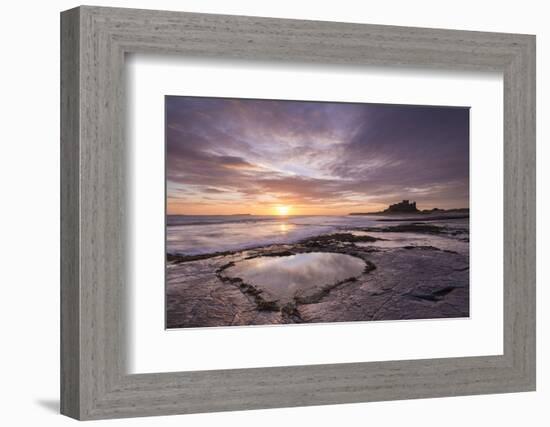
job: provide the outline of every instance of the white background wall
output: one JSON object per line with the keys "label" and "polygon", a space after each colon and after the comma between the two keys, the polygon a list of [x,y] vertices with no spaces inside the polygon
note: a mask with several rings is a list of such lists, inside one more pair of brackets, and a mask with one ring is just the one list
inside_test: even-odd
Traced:
{"label": "white background wall", "polygon": [[[59,11],[77,6],[77,1],[4,1],[0,28],[2,44],[0,115],[0,177],[2,200],[0,212],[0,322],[2,334],[0,390],[2,406],[0,418],[3,425],[68,425],[74,421],[58,415],[59,300]],[[548,80],[550,73],[550,30],[545,2],[528,0],[518,1],[376,1],[339,0],[334,2],[286,0],[268,1],[249,0],[119,1],[95,1],[99,5],[310,19],[537,34],[538,76],[538,253],[538,391],[534,393],[448,398],[240,412],[108,421],[104,424],[126,426],[167,425],[208,426],[228,425],[253,426],[307,425],[311,423],[320,426],[347,425],[467,426],[488,423],[497,426],[541,426],[550,424],[550,373],[547,362],[550,339],[547,325],[550,319],[547,284],[550,278],[543,266],[549,255],[549,227],[542,220],[549,207],[548,192],[549,169],[543,170],[543,165],[549,161],[549,126],[542,120],[550,115]]]}

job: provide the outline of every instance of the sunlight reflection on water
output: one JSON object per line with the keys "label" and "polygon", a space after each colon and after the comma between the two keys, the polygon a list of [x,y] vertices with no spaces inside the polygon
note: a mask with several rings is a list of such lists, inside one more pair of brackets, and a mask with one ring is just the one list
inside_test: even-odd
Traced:
{"label": "sunlight reflection on water", "polygon": [[263,291],[268,293],[276,299],[284,303],[290,301],[294,296],[348,279],[359,276],[365,268],[365,262],[357,257],[335,253],[304,253],[295,255],[278,257],[259,257],[240,262],[226,270],[225,274],[230,277],[237,277]]}
{"label": "sunlight reflection on water", "polygon": [[166,240],[168,253],[189,255],[231,250],[236,250],[272,244],[284,244],[293,243],[306,238],[331,233],[342,227],[369,226],[375,225],[375,221],[371,218],[350,216],[290,216],[286,217],[260,216],[167,216],[167,233]]}

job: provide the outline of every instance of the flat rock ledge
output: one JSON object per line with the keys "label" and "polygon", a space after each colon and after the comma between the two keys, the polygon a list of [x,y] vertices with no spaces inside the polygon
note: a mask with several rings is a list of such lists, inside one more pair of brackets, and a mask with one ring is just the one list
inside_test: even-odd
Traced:
{"label": "flat rock ledge", "polygon": [[[275,245],[248,250],[191,256],[169,255],[167,261],[166,312],[167,328],[175,328],[333,322],[447,318],[469,317],[469,258],[467,252],[450,250],[448,243],[444,250],[434,246],[415,246],[404,243],[402,247],[385,248],[375,246],[376,242],[385,238],[342,232],[310,238],[294,244]],[[237,277],[229,277],[223,272],[238,262],[256,257],[285,256],[310,252],[327,252],[344,254],[360,258],[365,261],[365,269],[360,276],[318,288],[317,292],[294,297],[292,301],[282,304],[278,301],[264,296],[260,290]],[[456,230],[419,224],[411,226],[377,227],[376,232],[434,234],[447,237],[451,246],[455,242],[464,244]]]}

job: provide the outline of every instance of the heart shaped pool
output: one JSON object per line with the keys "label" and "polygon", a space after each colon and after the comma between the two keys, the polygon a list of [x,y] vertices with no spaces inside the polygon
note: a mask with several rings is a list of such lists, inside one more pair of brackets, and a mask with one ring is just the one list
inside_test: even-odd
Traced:
{"label": "heart shaped pool", "polygon": [[345,254],[333,253],[312,252],[293,255],[272,257],[266,256],[249,259],[238,263],[224,270],[223,275],[229,278],[238,279],[262,292],[264,299],[268,294],[272,300],[276,300],[283,304],[290,302],[296,297],[311,294],[335,284],[357,277],[362,274],[366,266],[366,262],[359,258]]}

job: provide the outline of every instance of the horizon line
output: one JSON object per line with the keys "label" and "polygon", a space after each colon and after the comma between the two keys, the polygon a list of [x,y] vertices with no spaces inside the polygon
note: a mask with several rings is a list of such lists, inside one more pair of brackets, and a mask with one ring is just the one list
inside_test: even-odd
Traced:
{"label": "horizon line", "polygon": [[[307,216],[342,216],[356,214],[384,214],[384,212],[378,211],[358,211],[354,212],[351,212],[339,214],[290,214],[286,215],[274,214],[255,214],[251,213],[231,214],[182,214],[166,213],[166,216],[267,216],[280,217]],[[462,208],[457,208],[441,209],[442,211],[446,211],[470,209],[469,207],[460,207]],[[429,211],[432,209],[425,209],[420,211],[417,213],[422,213],[424,210]],[[404,212],[402,214],[408,214],[410,213]],[[391,215],[395,215],[395,213],[391,213]]]}

